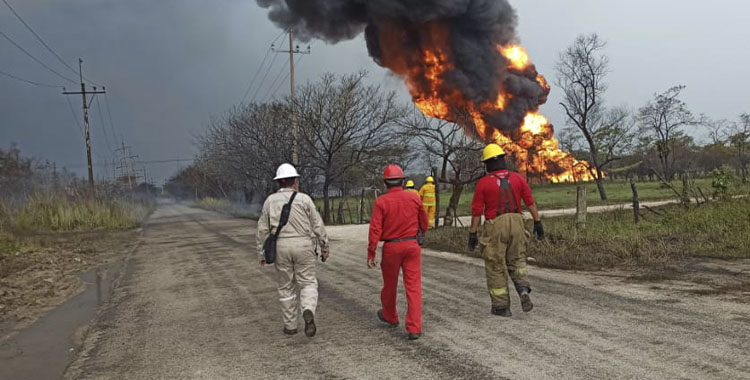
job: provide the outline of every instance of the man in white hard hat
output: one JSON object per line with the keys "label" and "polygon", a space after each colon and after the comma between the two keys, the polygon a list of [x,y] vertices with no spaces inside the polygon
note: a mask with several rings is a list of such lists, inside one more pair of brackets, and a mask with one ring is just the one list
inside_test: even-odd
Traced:
{"label": "man in white hard hat", "polygon": [[[326,261],[329,255],[328,237],[322,220],[312,199],[305,194],[297,192],[299,174],[291,164],[282,164],[277,170],[275,179],[281,188],[265,200],[260,218],[258,222],[257,243],[261,267],[266,265],[266,259],[263,251],[264,243],[269,235],[277,233],[275,266],[277,274],[278,292],[281,304],[285,334],[292,335],[297,334],[297,319],[301,308],[305,326],[305,334],[309,337],[315,336],[316,328],[314,319],[318,295],[316,273],[317,250],[320,246],[322,260]],[[278,230],[283,207],[288,204],[291,206],[287,223]],[[300,295],[297,300],[298,290]]]}

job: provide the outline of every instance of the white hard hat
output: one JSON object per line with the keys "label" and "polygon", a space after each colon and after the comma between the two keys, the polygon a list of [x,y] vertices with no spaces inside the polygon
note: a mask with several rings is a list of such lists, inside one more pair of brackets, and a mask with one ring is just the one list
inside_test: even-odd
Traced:
{"label": "white hard hat", "polygon": [[278,167],[274,180],[278,180],[288,178],[295,178],[300,176],[294,166],[288,163],[284,163]]}

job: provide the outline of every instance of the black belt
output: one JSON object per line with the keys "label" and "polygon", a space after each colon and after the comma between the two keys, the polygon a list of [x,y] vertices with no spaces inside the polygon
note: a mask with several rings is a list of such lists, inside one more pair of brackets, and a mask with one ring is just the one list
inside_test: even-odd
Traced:
{"label": "black belt", "polygon": [[398,239],[386,240],[383,242],[388,243],[393,243],[409,241],[413,240],[417,240],[417,236],[411,236],[413,237],[402,238]]}

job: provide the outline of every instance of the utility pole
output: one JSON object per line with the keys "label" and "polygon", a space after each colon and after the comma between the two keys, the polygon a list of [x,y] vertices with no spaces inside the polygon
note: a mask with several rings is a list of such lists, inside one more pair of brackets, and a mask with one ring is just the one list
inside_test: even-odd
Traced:
{"label": "utility pole", "polygon": [[128,182],[128,185],[131,190],[133,189],[133,178],[137,179],[135,170],[133,160],[139,156],[132,154],[131,147],[125,145],[124,141],[121,142],[121,148],[116,149],[116,152],[122,152],[122,157],[120,158],[121,164],[116,168],[121,170],[122,176],[125,176]]}
{"label": "utility pole", "polygon": [[91,147],[90,131],[88,113],[88,107],[89,109],[87,94],[93,95],[106,93],[106,88],[102,87],[102,91],[97,91],[95,86],[92,91],[87,91],[85,83],[83,82],[82,67],[82,59],[79,58],[79,71],[81,91],[79,92],[67,92],[64,87],[63,95],[82,95],[83,105],[83,110],[85,130],[85,138],[87,154],[88,173],[89,193],[89,200],[92,201],[95,195],[94,180]]}
{"label": "utility pole", "polygon": [[296,168],[299,164],[299,129],[295,109],[296,102],[295,95],[294,61],[294,54],[310,54],[312,49],[308,46],[306,51],[301,51],[298,45],[294,48],[293,30],[289,28],[289,50],[273,50],[278,53],[289,53],[290,81],[290,107],[293,136],[293,148],[292,163]]}

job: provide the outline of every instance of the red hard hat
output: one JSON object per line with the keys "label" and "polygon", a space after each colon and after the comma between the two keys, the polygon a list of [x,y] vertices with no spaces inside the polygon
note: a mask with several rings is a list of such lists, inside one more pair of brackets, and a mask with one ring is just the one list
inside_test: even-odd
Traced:
{"label": "red hard hat", "polygon": [[398,165],[392,164],[386,167],[384,171],[383,178],[387,180],[392,179],[401,179],[405,178],[403,171]]}

